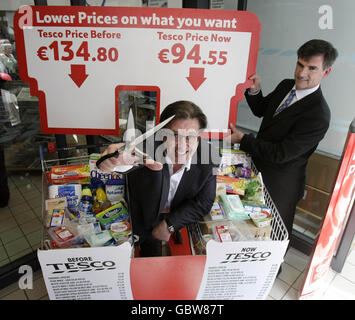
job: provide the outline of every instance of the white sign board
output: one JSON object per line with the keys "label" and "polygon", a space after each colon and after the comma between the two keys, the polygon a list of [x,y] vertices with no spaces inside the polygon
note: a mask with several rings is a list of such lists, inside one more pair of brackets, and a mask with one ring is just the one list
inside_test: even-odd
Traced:
{"label": "white sign board", "polygon": [[49,297],[52,300],[133,300],[130,279],[131,247],[127,242],[117,247],[84,248],[49,250],[38,250],[38,256]]}
{"label": "white sign board", "polygon": [[245,88],[249,85],[248,77],[255,72],[260,30],[259,19],[252,13],[240,11],[152,8],[100,7],[55,7],[38,6],[20,8],[14,17],[14,22],[20,74],[22,79],[30,83],[31,94],[39,97],[42,131],[46,133],[111,134],[118,134],[119,124],[119,108],[118,97],[122,90],[157,91],[157,121],[161,111],[169,104],[178,100],[190,100],[200,106],[207,115],[210,132],[226,129],[231,121],[235,124],[238,101],[242,101]]}
{"label": "white sign board", "polygon": [[261,300],[267,297],[271,289],[278,272],[279,267],[282,262],[289,241],[264,241],[242,242],[229,242],[221,243],[211,240],[207,244],[207,258],[201,285],[196,299],[203,300]]}

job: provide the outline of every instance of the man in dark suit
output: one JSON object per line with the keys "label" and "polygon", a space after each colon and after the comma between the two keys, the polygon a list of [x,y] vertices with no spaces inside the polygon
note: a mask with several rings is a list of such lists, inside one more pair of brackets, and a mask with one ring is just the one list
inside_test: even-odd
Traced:
{"label": "man in dark suit", "polygon": [[323,40],[314,39],[307,42],[298,49],[298,58],[294,74],[294,79],[283,80],[271,93],[264,97],[262,93],[260,77],[256,74],[249,78],[254,82],[244,95],[254,115],[263,118],[257,136],[244,134],[231,123],[232,134],[231,139],[233,143],[240,143],[240,149],[250,153],[257,168],[262,174],[263,181],[283,220],[290,237],[292,232],[292,227],[297,203],[302,198],[304,190],[306,166],[309,158],[325,135],[328,129],[330,120],[330,110],[322,94],[320,86],[321,80],[329,75],[331,67],[337,56],[337,51],[330,43]]}
{"label": "man in dark suit", "polygon": [[[167,128],[160,131],[159,138],[155,137],[156,146],[154,152],[156,161],[147,161],[136,170],[131,171],[127,174],[130,209],[133,233],[139,236],[140,256],[162,256],[162,241],[168,241],[171,235],[188,224],[201,220],[210,210],[214,202],[216,191],[216,176],[212,174],[214,165],[207,163],[209,146],[199,138],[200,134],[207,126],[207,119],[199,107],[188,101],[178,101],[171,104],[164,109],[160,117],[161,122],[175,114],[172,121],[168,123]],[[127,157],[124,162],[119,159],[104,160],[100,167],[102,170],[111,171],[118,165],[129,162]],[[117,150],[119,145],[110,145],[103,155]]]}

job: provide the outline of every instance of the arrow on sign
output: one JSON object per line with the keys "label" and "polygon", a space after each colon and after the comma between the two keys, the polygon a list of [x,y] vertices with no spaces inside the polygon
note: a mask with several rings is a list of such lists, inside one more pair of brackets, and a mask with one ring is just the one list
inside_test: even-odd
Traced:
{"label": "arrow on sign", "polygon": [[69,75],[78,87],[80,88],[81,86],[88,76],[88,74],[86,74],[86,66],[84,65],[71,65],[71,74],[69,74]]}
{"label": "arrow on sign", "polygon": [[204,68],[190,68],[190,72],[189,77],[186,77],[186,78],[190,83],[196,92],[201,85],[207,78],[204,77]]}

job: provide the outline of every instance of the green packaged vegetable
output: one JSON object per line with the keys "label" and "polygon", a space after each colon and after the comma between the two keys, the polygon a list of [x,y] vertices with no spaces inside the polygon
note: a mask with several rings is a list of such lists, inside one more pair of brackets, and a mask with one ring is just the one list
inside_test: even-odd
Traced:
{"label": "green packaged vegetable", "polygon": [[245,194],[243,198],[243,200],[249,201],[258,202],[265,204],[264,194],[263,187],[263,183],[261,174],[259,171],[258,175],[255,176],[249,179],[248,183],[245,190]]}

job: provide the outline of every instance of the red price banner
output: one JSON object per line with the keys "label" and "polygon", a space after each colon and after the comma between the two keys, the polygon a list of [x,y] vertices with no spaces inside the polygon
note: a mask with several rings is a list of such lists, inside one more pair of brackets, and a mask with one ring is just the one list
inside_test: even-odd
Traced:
{"label": "red price banner", "polygon": [[22,79],[30,84],[31,94],[39,97],[42,131],[46,133],[83,134],[119,134],[119,111],[118,96],[120,88],[141,91],[153,90],[158,92],[156,120],[166,105],[177,100],[190,100],[200,106],[207,116],[209,123],[208,132],[219,132],[228,128],[229,123],[236,121],[238,102],[243,100],[243,92],[249,85],[248,79],[255,71],[260,32],[260,22],[254,14],[246,12],[219,10],[110,7],[89,7],[23,6],[15,13],[14,22],[20,75]]}

